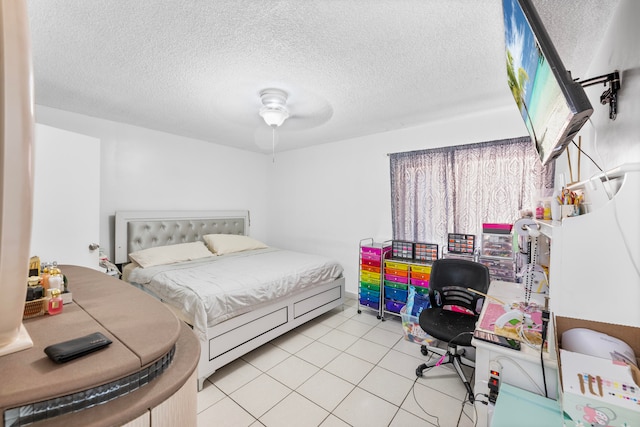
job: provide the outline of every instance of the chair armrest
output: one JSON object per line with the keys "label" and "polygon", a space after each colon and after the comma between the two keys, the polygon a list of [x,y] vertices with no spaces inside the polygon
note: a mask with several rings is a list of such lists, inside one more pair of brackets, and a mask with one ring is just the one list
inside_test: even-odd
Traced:
{"label": "chair armrest", "polygon": [[428,295],[431,306],[432,307],[442,307],[442,300],[439,292],[433,289],[429,289],[429,291]]}

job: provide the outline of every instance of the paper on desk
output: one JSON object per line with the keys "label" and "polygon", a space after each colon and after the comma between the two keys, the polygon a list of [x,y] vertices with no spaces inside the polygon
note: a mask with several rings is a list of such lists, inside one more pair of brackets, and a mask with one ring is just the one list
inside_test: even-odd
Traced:
{"label": "paper on desk", "polygon": [[[498,318],[506,312],[505,306],[497,303],[489,302],[480,320],[479,329],[491,333],[515,340],[522,341],[522,337],[519,335],[518,328],[523,327],[522,322],[515,320],[506,323],[502,328],[495,325]],[[536,306],[528,305],[526,310],[531,317],[534,325],[524,325],[523,330],[524,334],[530,343],[538,345],[542,342],[541,332],[542,326],[542,314],[540,308]],[[511,307],[516,307],[525,308],[525,303],[514,303]]]}

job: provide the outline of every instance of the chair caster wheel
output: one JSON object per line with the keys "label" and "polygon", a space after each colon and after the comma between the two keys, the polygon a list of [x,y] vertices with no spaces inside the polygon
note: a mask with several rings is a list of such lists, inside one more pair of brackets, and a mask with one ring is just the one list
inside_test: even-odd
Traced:
{"label": "chair caster wheel", "polygon": [[426,356],[428,355],[428,351],[426,347],[427,346],[422,345],[420,349],[420,350],[422,354],[422,355]]}

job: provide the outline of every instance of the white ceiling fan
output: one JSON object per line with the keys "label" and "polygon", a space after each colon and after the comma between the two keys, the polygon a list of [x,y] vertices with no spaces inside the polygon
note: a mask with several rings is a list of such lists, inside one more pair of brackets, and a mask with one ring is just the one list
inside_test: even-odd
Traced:
{"label": "white ceiling fan", "polygon": [[286,106],[286,102],[288,98],[288,94],[284,91],[279,89],[272,88],[266,89],[260,92],[260,96],[263,106],[260,110],[259,114],[264,120],[267,125],[273,128],[281,126],[288,117],[289,119],[289,112]]}
{"label": "white ceiling fan", "polygon": [[310,93],[305,93],[299,96],[290,98],[288,93],[284,90],[276,88],[268,88],[260,91],[259,96],[262,106],[259,110],[259,114],[265,122],[256,129],[255,136],[255,141],[258,146],[266,150],[269,146],[275,158],[275,147],[281,134],[288,136],[293,133],[314,128],[327,122],[333,116],[333,109],[328,102]]}

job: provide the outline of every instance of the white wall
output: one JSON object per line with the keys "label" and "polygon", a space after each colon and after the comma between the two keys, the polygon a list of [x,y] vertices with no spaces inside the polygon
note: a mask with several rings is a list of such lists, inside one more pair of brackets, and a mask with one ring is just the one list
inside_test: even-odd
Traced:
{"label": "white wall", "polygon": [[268,158],[264,155],[226,147],[203,141],[186,138],[37,105],[36,112],[36,122],[98,138],[101,142],[101,172],[100,205],[100,245],[107,254],[113,257],[113,216],[117,210],[181,210],[248,209],[251,213],[251,233],[255,238],[267,241],[267,220]]}
{"label": "white wall", "polygon": [[269,204],[269,239],[275,246],[318,253],[336,258],[345,267],[347,292],[357,294],[359,240],[370,237],[380,242],[392,238],[389,164],[388,153],[417,150],[442,146],[482,142],[526,135],[526,130],[516,108],[511,106],[503,109],[431,123],[427,125],[298,150],[278,154],[273,168]]}
{"label": "white wall", "polygon": [[[582,138],[582,148],[590,156],[606,171],[624,163],[640,161],[640,50],[637,46],[640,35],[640,27],[637,22],[640,15],[640,3],[636,0],[621,0],[619,5],[612,18],[608,28],[594,28],[603,34],[602,43],[594,48],[594,56],[587,75],[583,76],[573,76],[585,79],[607,74],[619,69],[621,76],[621,87],[618,100],[618,115],[615,121],[609,120],[609,105],[601,106],[599,98],[606,88],[604,85],[595,85],[585,89],[594,109],[591,119],[592,124],[587,123],[579,134]],[[581,160],[581,180],[585,180],[599,171],[584,154]],[[567,157],[564,153],[556,162],[557,173],[564,172],[566,182],[570,182]],[[577,149],[571,148],[571,156],[574,181],[577,181]]]}
{"label": "white wall", "polygon": [[[640,295],[639,246],[640,237],[637,214],[640,209],[639,178],[631,176],[612,202],[603,197],[603,187],[597,186],[598,191],[586,187],[593,194],[599,192],[601,201],[591,214],[568,220],[562,226],[560,242],[560,280],[557,287],[551,282],[551,306],[556,314],[635,326],[640,326],[637,304]],[[615,121],[609,120],[609,106],[599,104],[599,97],[606,88],[601,84],[586,89],[594,109],[592,125],[587,124],[581,132],[584,150],[606,171],[625,163],[640,163],[640,49],[636,46],[640,36],[637,20],[640,15],[640,3],[636,0],[621,0],[607,29],[593,29],[602,32],[602,42],[595,51],[588,75],[580,77],[588,78],[610,73],[617,69],[621,74],[621,86],[618,103],[618,115]],[[586,157],[582,156],[582,182],[601,172]],[[564,177],[569,181],[567,157],[563,155],[556,162],[557,172],[564,172]],[[577,181],[577,150],[572,150],[573,179]],[[597,294],[597,311],[593,309]],[[552,265],[552,277],[556,274]],[[601,292],[604,286],[607,292]]]}

